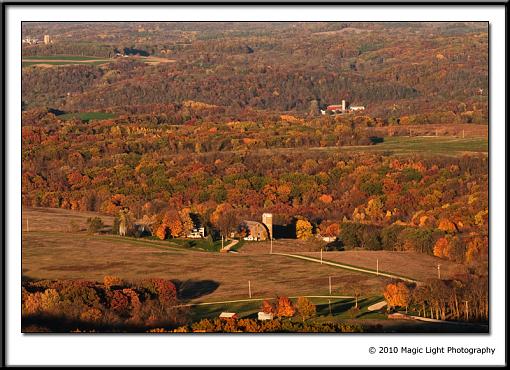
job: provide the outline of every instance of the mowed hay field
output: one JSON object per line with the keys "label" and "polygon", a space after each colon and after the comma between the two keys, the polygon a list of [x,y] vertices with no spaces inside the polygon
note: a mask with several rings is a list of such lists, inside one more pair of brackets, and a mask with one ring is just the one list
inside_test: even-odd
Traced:
{"label": "mowed hay field", "polygon": [[[416,280],[423,281],[430,278],[437,278],[437,267],[440,263],[441,278],[447,278],[466,272],[466,266],[436,257],[413,252],[373,251],[355,250],[357,251],[333,251],[323,252],[323,260],[325,260],[365,268],[376,271],[377,267],[377,260],[379,260],[379,270],[382,272],[387,272],[412,278]],[[273,240],[273,253],[287,253],[308,256],[320,259],[320,250],[322,244],[316,241],[308,241],[288,239]],[[244,253],[255,254],[268,253],[270,250],[270,242],[255,242],[245,243],[240,251]]]}
{"label": "mowed hay field", "polygon": [[111,226],[113,222],[113,217],[106,215],[93,212],[86,212],[76,211],[54,208],[22,208],[22,228],[24,232],[27,230],[27,219],[29,231],[44,231],[65,232],[69,232],[77,228],[83,231],[87,230],[87,219],[93,217],[100,217],[105,225]]}
{"label": "mowed hay field", "polygon": [[[441,278],[451,278],[456,275],[466,273],[466,266],[432,256],[411,252],[377,251],[331,251],[329,252],[323,252],[323,260],[341,263],[354,266],[367,268],[375,271],[377,268],[377,259],[379,262],[379,271],[384,272],[390,272],[395,274],[409,277],[421,281],[432,278],[438,278],[438,273],[437,266],[440,265]],[[299,254],[313,257],[320,258],[320,252],[304,252]]]}
{"label": "mowed hay field", "polygon": [[[183,283],[182,297],[194,301],[207,301],[248,298],[248,281],[250,281],[253,298],[273,297],[277,295],[312,295],[329,294],[329,276],[332,276],[332,293],[338,295],[351,295],[354,288],[360,289],[364,296],[380,295],[389,279],[348,271],[333,267],[266,253],[253,254],[247,253],[219,253],[205,252],[174,247],[169,243],[107,235],[91,235],[85,232],[71,231],[70,221],[86,226],[86,218],[98,214],[54,209],[23,209],[24,226],[29,218],[29,232],[23,231],[22,260],[23,277],[27,279],[87,279],[101,281],[105,275],[114,275],[129,280],[153,277],[172,279]],[[111,222],[111,218],[99,215],[106,222]]]}
{"label": "mowed hay field", "polygon": [[[98,65],[112,63],[125,58],[104,58],[92,56],[66,55],[53,55],[51,56],[26,56],[22,58],[22,66],[27,67],[31,66],[48,67],[77,64],[82,65]],[[131,56],[128,58],[139,60],[151,65],[156,65],[162,63],[173,63],[177,60],[158,57],[151,57]]]}

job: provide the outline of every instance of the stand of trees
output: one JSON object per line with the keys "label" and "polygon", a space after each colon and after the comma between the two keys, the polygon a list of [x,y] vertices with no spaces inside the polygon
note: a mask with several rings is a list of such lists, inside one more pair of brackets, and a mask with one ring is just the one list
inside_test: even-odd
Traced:
{"label": "stand of trees", "polygon": [[488,322],[489,316],[489,288],[487,270],[479,270],[456,278],[447,280],[431,279],[417,286],[411,286],[401,282],[388,284],[384,292],[384,296],[388,304],[389,309],[399,308],[416,312],[420,316],[440,320],[446,320],[476,322]]}
{"label": "stand of trees", "polygon": [[22,302],[23,332],[35,332],[49,331],[53,332],[88,331],[105,331],[112,332],[119,331],[144,332],[149,328],[163,325],[176,327],[187,322],[187,310],[178,306],[177,290],[174,284],[169,280],[154,278],[145,279],[135,282],[126,282],[116,277],[106,275],[102,283],[82,280],[26,281],[22,283]]}

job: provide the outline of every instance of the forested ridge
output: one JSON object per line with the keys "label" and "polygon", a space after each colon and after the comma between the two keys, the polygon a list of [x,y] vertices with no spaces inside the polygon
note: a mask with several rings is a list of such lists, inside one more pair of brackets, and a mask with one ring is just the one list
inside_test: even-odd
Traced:
{"label": "forested ridge", "polygon": [[[488,44],[486,24],[410,23],[403,24],[383,23],[330,23],[288,23],[251,25],[243,23],[227,24],[229,32],[218,32],[222,24],[182,23],[182,31],[175,30],[176,24],[160,24],[131,27],[121,24],[104,29],[104,34],[108,35],[125,30],[122,38],[112,37],[107,44],[85,26],[81,35],[63,33],[54,44],[25,46],[24,55],[84,54],[110,58],[117,51],[146,53],[172,59],[177,62],[146,65],[135,58],[121,58],[103,66],[81,65],[55,67],[50,69],[29,67],[23,69],[23,99],[27,107],[46,106],[69,110],[96,110],[135,104],[172,104],[193,100],[221,106],[234,111],[248,107],[266,110],[308,112],[311,99],[320,99],[322,104],[339,103],[341,99],[366,106],[371,115],[387,120],[427,113],[444,114],[446,122],[453,119],[482,123],[487,122]],[[167,41],[163,44],[161,35],[168,35]],[[25,33],[34,31],[28,27]],[[84,39],[76,44],[76,38]]]}

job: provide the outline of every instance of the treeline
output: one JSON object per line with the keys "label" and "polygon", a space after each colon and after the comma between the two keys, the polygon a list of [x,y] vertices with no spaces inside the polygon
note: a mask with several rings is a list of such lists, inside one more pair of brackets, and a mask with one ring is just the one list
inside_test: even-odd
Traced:
{"label": "treeline", "polygon": [[127,282],[117,277],[106,275],[102,283],[83,280],[58,280],[22,281],[22,332],[42,332],[46,331],[57,332],[69,332],[75,330],[121,332],[125,331],[136,332],[143,332],[152,327],[167,326],[177,327],[187,322],[187,310],[179,306],[178,292],[175,284],[168,280],[156,278],[149,278],[134,282]]}
{"label": "treeline", "polygon": [[44,44],[28,45],[23,47],[22,50],[23,57],[34,56],[72,55],[83,56],[95,56],[99,58],[112,58],[115,54],[115,46],[110,44],[94,43],[58,42],[58,41],[51,44]]}
{"label": "treeline", "polygon": [[417,286],[410,285],[400,282],[387,285],[384,294],[390,310],[399,309],[415,312],[420,316],[440,320],[447,320],[473,322],[489,322],[489,288],[487,270],[481,272],[468,274],[459,278],[445,280],[437,279],[431,279]]}
{"label": "treeline", "polygon": [[[351,250],[355,249],[370,250],[410,251],[432,255],[459,263],[470,264],[488,264],[488,238],[485,231],[466,233],[461,233],[455,223],[448,219],[444,218],[438,221],[437,227],[432,227],[394,223],[387,226],[381,226],[354,222],[342,223],[337,227],[338,233],[331,236],[338,236],[338,240],[327,245],[325,250]],[[332,227],[328,223],[328,230]]]}

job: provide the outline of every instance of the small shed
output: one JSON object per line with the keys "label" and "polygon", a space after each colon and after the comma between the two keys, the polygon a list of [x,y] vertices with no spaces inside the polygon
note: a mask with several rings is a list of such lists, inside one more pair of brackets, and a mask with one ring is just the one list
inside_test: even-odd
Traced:
{"label": "small shed", "polygon": [[274,316],[273,313],[258,312],[258,320],[263,321],[269,320],[273,320]]}
{"label": "small shed", "polygon": [[237,314],[232,312],[222,312],[219,316],[219,318],[225,320],[230,319],[234,320],[238,318]]}

